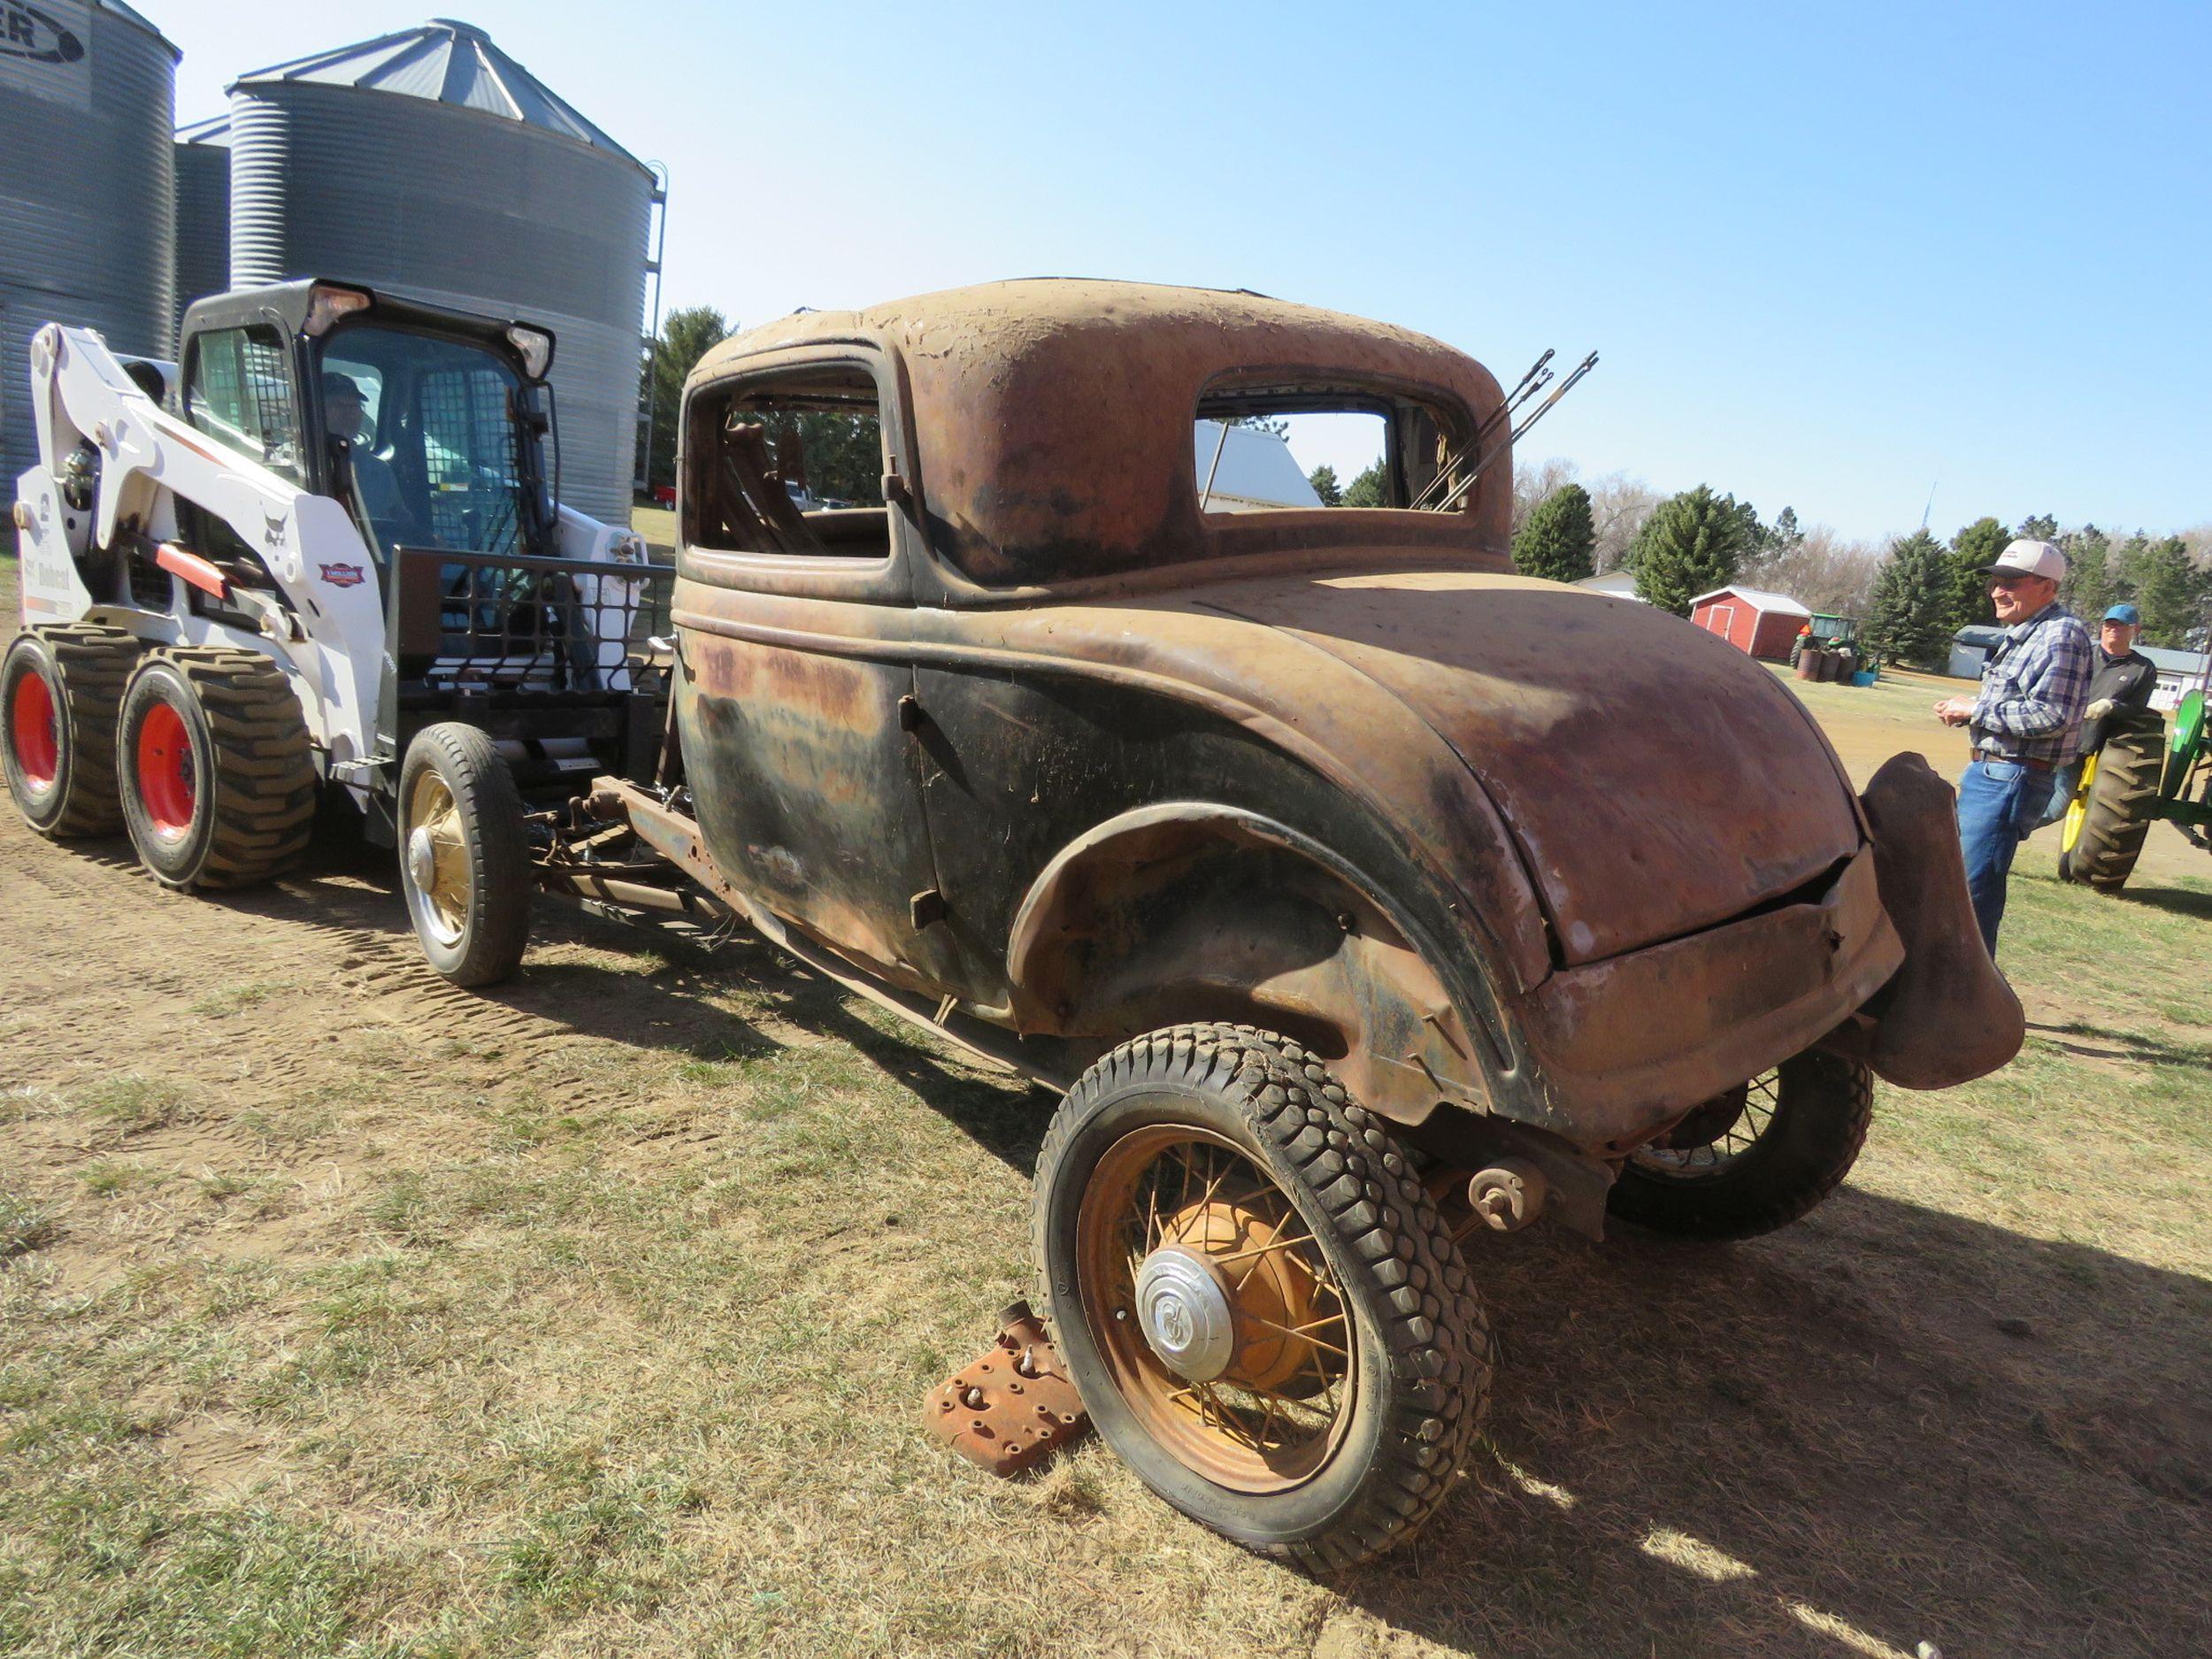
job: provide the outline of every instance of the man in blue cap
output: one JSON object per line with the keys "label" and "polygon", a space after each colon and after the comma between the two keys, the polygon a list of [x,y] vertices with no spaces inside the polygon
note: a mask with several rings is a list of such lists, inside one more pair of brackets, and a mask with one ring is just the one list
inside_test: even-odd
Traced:
{"label": "man in blue cap", "polygon": [[2062,819],[2081,787],[2084,758],[2097,752],[2116,724],[2126,725],[2132,710],[2147,710],[2156,683],[2156,665],[2132,647],[2140,632],[2140,612],[2133,603],[2123,603],[2111,605],[2101,620],[2098,642],[2092,655],[2093,674],[2081,731],[2072,760],[2060,771],[2047,806],[2036,827]]}
{"label": "man in blue cap", "polygon": [[2141,616],[2135,604],[2124,603],[2110,606],[2102,618],[2085,720],[2079,742],[2078,755],[2093,754],[2101,745],[2120,710],[2148,709],[2158,671],[2149,659],[2133,649],[2141,629]]}

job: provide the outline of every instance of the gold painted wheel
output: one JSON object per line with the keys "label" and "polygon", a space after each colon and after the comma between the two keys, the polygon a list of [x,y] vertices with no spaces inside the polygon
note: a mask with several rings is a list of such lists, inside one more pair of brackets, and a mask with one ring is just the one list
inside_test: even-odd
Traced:
{"label": "gold painted wheel", "polygon": [[409,826],[405,863],[411,900],[416,902],[419,920],[442,942],[453,945],[464,936],[467,928],[472,884],[466,839],[453,793],[437,772],[426,769],[417,778],[408,803],[406,821]]}
{"label": "gold painted wheel", "polygon": [[1228,1139],[1193,1125],[1157,1124],[1129,1132],[1107,1149],[1092,1173],[1076,1222],[1076,1249],[1082,1302],[1114,1385],[1152,1436],[1190,1468],[1224,1487],[1255,1494],[1283,1492],[1305,1481],[1328,1461],[1353,1413],[1356,1333],[1351,1305],[1290,1197]]}

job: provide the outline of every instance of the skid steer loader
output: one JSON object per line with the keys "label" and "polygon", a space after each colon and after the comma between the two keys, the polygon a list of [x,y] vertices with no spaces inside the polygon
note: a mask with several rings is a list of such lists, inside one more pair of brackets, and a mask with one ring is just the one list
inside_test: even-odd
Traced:
{"label": "skid steer loader", "polygon": [[57,838],[127,832],[145,867],[165,886],[183,890],[243,885],[281,872],[303,852],[322,803],[349,800],[372,841],[400,849],[401,884],[432,965],[459,984],[486,983],[512,970],[526,935],[535,834],[594,775],[650,778],[664,725],[666,661],[650,641],[665,626],[668,569],[650,565],[640,537],[561,507],[549,332],[334,280],[304,280],[210,297],[188,311],[176,365],[120,359],[93,331],[48,325],[35,335],[29,355],[40,461],[16,486],[24,626],[0,661],[0,762],[15,803],[35,831]]}

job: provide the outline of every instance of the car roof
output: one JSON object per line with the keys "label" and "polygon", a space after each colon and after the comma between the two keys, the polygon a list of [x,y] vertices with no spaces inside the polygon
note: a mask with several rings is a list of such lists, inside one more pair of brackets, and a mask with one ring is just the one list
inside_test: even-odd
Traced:
{"label": "car roof", "polygon": [[1358,385],[1429,403],[1471,425],[1489,418],[1502,401],[1495,379],[1466,353],[1408,329],[1249,293],[1085,279],[1021,279],[912,296],[851,311],[803,311],[744,332],[709,350],[691,373],[687,391],[792,354],[849,342],[895,357],[909,399],[920,481],[935,540],[971,580],[994,587],[1048,583],[1218,557],[1330,545],[1354,533],[1398,549],[1494,562],[1503,556],[1509,521],[1509,465],[1486,470],[1471,511],[1449,514],[1328,511],[1201,515],[1191,431],[1201,391],[1228,375],[1256,396],[1271,386]]}

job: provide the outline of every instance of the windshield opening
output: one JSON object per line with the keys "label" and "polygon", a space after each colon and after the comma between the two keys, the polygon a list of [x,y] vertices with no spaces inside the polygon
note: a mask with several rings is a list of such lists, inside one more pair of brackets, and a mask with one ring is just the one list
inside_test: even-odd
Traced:
{"label": "windshield opening", "polygon": [[[1464,459],[1459,453],[1470,425],[1463,415],[1379,388],[1299,381],[1252,383],[1211,385],[1200,396],[1192,431],[1195,483],[1202,511],[1210,513],[1348,508],[1469,511],[1474,492],[1457,488]],[[1439,479],[1439,465],[1449,467],[1452,475]]]}
{"label": "windshield opening", "polygon": [[556,529],[543,448],[547,442],[538,388],[527,387],[503,356],[478,343],[373,324],[358,324],[332,334],[321,347],[317,387],[341,488],[350,499],[380,562],[399,546],[487,553],[550,554]]}

